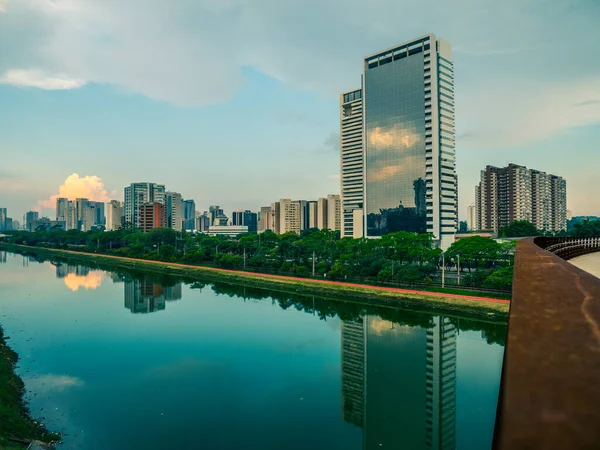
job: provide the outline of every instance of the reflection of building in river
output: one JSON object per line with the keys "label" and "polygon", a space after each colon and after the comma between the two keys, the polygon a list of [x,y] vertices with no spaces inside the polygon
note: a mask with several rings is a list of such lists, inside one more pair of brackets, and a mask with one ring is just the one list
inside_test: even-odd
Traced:
{"label": "reflection of building in river", "polygon": [[7,261],[7,252],[1,251],[0,252],[0,263],[6,263]]}
{"label": "reflection of building in river", "polygon": [[125,281],[124,292],[124,302],[125,308],[129,309],[132,313],[149,313],[165,309],[165,302],[181,299],[182,293],[181,283],[177,283],[176,285],[167,287],[163,286],[159,283],[146,279],[134,280]]}
{"label": "reflection of building in river", "polygon": [[433,319],[433,327],[428,329],[400,325],[374,317],[367,316],[359,322],[344,322],[342,328],[342,415],[345,421],[363,428],[363,449],[392,448],[429,449],[455,449],[455,384],[456,362],[456,329],[447,318],[440,317]]}
{"label": "reflection of building in river", "polygon": [[56,278],[65,278],[69,274],[74,274],[78,276],[87,276],[90,270],[89,267],[79,265],[59,264],[56,267]]}

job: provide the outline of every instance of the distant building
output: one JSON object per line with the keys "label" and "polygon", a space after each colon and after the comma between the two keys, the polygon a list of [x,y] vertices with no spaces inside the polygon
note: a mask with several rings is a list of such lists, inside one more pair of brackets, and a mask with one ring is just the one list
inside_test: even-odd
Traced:
{"label": "distant building", "polygon": [[258,218],[257,213],[253,212],[249,210],[239,210],[233,212],[232,217],[232,226],[248,226],[248,232],[255,234],[258,232]]}
{"label": "distant building", "polygon": [[139,227],[143,232],[147,232],[155,228],[161,228],[165,227],[165,209],[163,203],[154,202],[149,203],[143,203],[139,205]]}
{"label": "distant building", "polygon": [[142,182],[140,183],[133,183],[124,189],[124,210],[125,224],[130,224],[136,228],[140,228],[140,205],[146,203],[159,203],[164,205],[165,201],[165,194],[166,190],[164,185],[146,182]]}
{"label": "distant building", "polygon": [[317,201],[308,201],[306,206],[308,213],[308,227],[309,229],[313,228],[317,228],[318,212],[318,206]]}
{"label": "distant building", "polygon": [[329,227],[327,222],[328,218],[327,198],[319,198],[317,201],[317,229],[325,229]]}
{"label": "distant building", "polygon": [[473,203],[467,207],[467,227],[468,231],[472,231],[477,229],[477,222],[476,207],[475,203]]}
{"label": "distant building", "polygon": [[165,223],[167,227],[177,231],[182,231],[183,227],[183,200],[181,194],[174,192],[165,192]]}
{"label": "distant building", "polygon": [[5,220],[5,225],[4,230],[6,231],[10,231],[14,229],[13,226],[13,219],[8,217]]}
{"label": "distant building", "polygon": [[260,233],[269,230],[275,232],[274,217],[274,207],[270,206],[261,207],[259,216],[257,229],[258,233]]}
{"label": "distant building", "polygon": [[35,231],[36,228],[38,224],[39,217],[39,213],[34,211],[30,211],[25,214],[25,216],[26,230],[32,232],[30,231]]}
{"label": "distant building", "polygon": [[0,231],[2,231],[7,230],[6,225],[7,213],[7,209],[5,208],[0,208]]}
{"label": "distant building", "polygon": [[488,165],[485,170],[481,171],[479,184],[476,188],[476,230],[493,230],[498,232],[500,228],[504,227],[515,221],[528,221],[532,223],[540,230],[554,232],[566,230],[566,181],[560,177],[514,164],[510,164],[506,167],[500,168]]}
{"label": "distant building", "polygon": [[192,231],[196,229],[195,204],[194,200],[183,200],[183,229],[187,231]]}
{"label": "distant building", "polygon": [[209,214],[206,210],[203,213],[196,218],[196,230],[205,233],[207,233],[211,224],[211,219]]}
{"label": "distant building", "polygon": [[94,208],[94,225],[99,225],[106,226],[105,206],[104,202],[90,202],[90,206]]}
{"label": "distant building", "polygon": [[18,220],[14,220],[13,218],[12,223],[12,229],[15,230],[21,230],[21,224]]}
{"label": "distant building", "polygon": [[225,236],[235,237],[239,235],[248,233],[248,226],[240,226],[236,225],[236,226],[231,225],[227,226],[214,225],[209,227],[208,234],[212,236],[216,236],[220,235]]}
{"label": "distant building", "polygon": [[120,229],[123,225],[124,215],[124,207],[123,202],[116,200],[112,200],[106,204],[106,230],[109,231],[116,230]]}
{"label": "distant building", "polygon": [[341,231],[342,227],[342,223],[341,221],[342,217],[341,208],[341,200],[340,195],[334,195],[330,194],[327,198],[327,212],[328,216],[327,221],[327,228],[328,228],[334,231]]}
{"label": "distant building", "polygon": [[284,234],[290,232],[300,234],[301,228],[301,203],[298,201],[293,201],[290,199],[281,199],[279,202],[279,234]]}
{"label": "distant building", "polygon": [[356,235],[354,231],[355,224],[353,210],[362,210],[364,201],[364,162],[363,139],[363,110],[362,89],[357,89],[340,94],[340,127],[341,189],[342,215],[342,237],[352,237]]}
{"label": "distant building", "polygon": [[211,225],[216,226],[228,226],[229,220],[221,207],[217,205],[209,206],[209,212],[211,221]]}

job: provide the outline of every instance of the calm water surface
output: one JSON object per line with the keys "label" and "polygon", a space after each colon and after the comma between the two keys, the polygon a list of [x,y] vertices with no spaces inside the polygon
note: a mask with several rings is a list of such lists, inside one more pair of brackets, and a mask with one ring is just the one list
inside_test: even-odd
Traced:
{"label": "calm water surface", "polygon": [[222,284],[189,283],[165,276],[103,271],[93,267],[36,261],[20,255],[0,253],[0,323],[10,337],[9,344],[20,354],[19,373],[25,380],[33,416],[43,419],[50,429],[65,433],[61,449],[94,449],[109,450],[194,448],[211,449],[485,449],[491,447],[506,327],[458,318],[443,317],[386,308],[372,308],[309,297],[299,297]]}

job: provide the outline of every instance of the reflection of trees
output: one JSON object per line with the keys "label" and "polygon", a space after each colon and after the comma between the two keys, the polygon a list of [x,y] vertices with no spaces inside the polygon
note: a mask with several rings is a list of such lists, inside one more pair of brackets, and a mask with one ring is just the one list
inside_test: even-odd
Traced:
{"label": "reflection of trees", "polygon": [[380,209],[378,213],[369,213],[367,216],[367,226],[371,235],[383,235],[391,232],[402,231],[421,233],[426,233],[426,183],[421,177],[413,181],[414,199],[415,207],[405,207],[400,200],[399,207],[393,208]]}

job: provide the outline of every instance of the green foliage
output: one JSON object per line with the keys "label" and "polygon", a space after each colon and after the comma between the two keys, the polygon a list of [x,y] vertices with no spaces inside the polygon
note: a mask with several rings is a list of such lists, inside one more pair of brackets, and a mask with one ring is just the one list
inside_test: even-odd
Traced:
{"label": "green foliage", "polygon": [[468,231],[468,225],[466,221],[460,221],[459,226],[459,232],[464,233]]}
{"label": "green foliage", "polygon": [[573,229],[572,234],[577,237],[600,237],[600,220],[587,220],[575,224]]}
{"label": "green foliage", "polygon": [[491,266],[499,260],[504,260],[503,253],[503,247],[493,239],[480,236],[473,236],[460,239],[452,244],[445,254],[447,259],[456,261],[460,258],[461,267],[466,267],[470,270],[482,266]]}
{"label": "green foliage", "polygon": [[488,289],[505,289],[507,290],[512,288],[513,270],[513,266],[506,266],[508,267],[503,267],[496,270],[489,275],[487,277],[484,281],[482,287]]}
{"label": "green foliage", "polygon": [[514,221],[509,225],[501,228],[499,233],[501,237],[523,237],[538,236],[543,233],[536,229],[535,225],[528,221],[523,220],[521,221]]}

